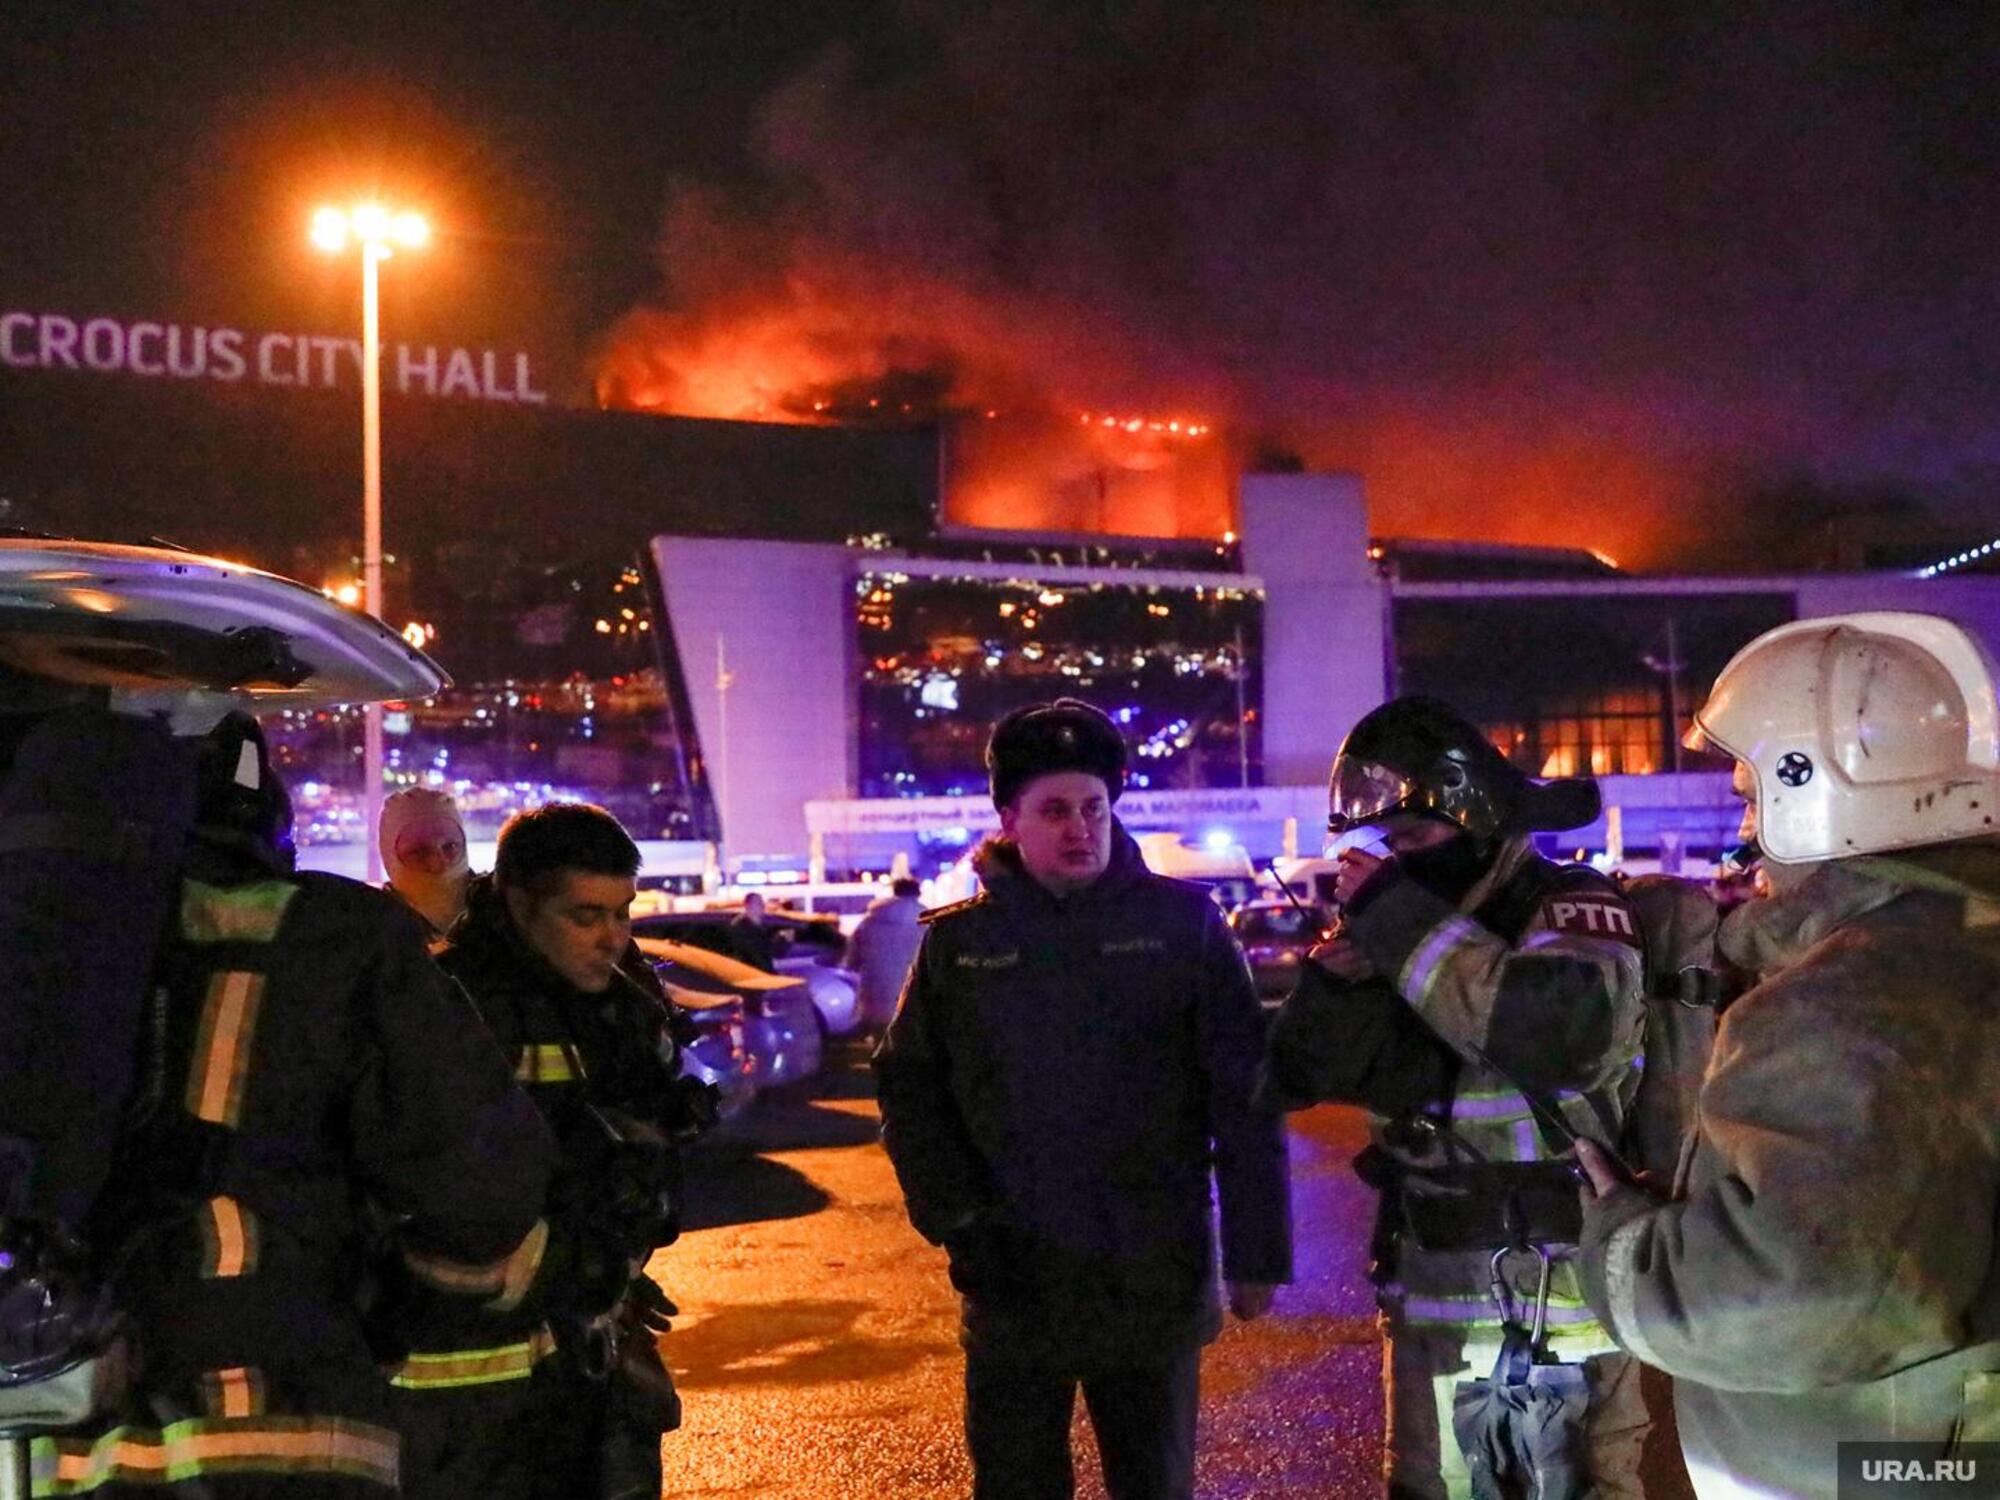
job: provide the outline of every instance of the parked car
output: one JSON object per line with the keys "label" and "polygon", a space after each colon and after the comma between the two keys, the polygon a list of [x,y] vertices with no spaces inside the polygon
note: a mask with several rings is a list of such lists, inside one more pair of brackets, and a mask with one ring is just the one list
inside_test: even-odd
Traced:
{"label": "parked car", "polygon": [[1278,1003],[1288,996],[1298,980],[1298,966],[1306,953],[1318,942],[1331,921],[1324,908],[1308,903],[1303,908],[1285,900],[1263,900],[1246,903],[1230,915],[1229,922],[1245,952],[1259,997],[1267,1003]]}
{"label": "parked car", "polygon": [[725,1125],[740,1117],[755,1100],[757,1090],[747,1044],[746,1021],[742,997],[732,994],[697,992],[679,994],[669,991],[672,1001],[694,1025],[698,1035],[683,1051],[684,1072],[716,1088],[718,1121]]}
{"label": "parked car", "polygon": [[[836,919],[775,909],[766,912],[765,925],[772,935],[774,972],[803,982],[811,998],[823,1036],[847,1036],[861,1024],[858,976],[838,963],[845,944]],[[655,912],[634,917],[634,936],[668,939],[746,962],[748,958],[739,941],[740,929],[731,926],[740,912],[733,908],[713,908],[694,912]]]}
{"label": "parked car", "polygon": [[[673,1000],[698,1021],[720,1006],[724,1018],[707,1024],[733,1026],[744,1055],[742,1071],[751,1093],[802,1082],[816,1075],[821,1065],[821,1031],[807,984],[796,977],[772,974],[694,945],[643,936],[637,940]],[[729,1019],[728,1001],[735,1004],[734,1020]]]}

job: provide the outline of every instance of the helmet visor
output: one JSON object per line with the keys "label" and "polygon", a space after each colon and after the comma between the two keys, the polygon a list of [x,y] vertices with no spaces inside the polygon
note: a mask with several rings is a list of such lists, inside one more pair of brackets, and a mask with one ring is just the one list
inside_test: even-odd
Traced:
{"label": "helmet visor", "polygon": [[1328,832],[1339,833],[1357,824],[1369,822],[1406,804],[1417,790],[1417,782],[1402,773],[1381,765],[1340,757],[1333,768],[1329,792]]}

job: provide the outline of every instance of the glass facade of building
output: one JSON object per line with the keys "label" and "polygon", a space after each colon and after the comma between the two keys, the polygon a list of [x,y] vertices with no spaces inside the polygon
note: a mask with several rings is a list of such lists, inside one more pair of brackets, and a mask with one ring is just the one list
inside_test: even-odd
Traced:
{"label": "glass facade of building", "polygon": [[1017,706],[1072,695],[1100,707],[1118,722],[1132,751],[1132,785],[1152,789],[1261,785],[1261,597],[1220,575],[1213,585],[1166,586],[1095,581],[1081,584],[906,575],[886,569],[861,573],[855,580],[853,627],[858,667],[858,796],[985,795],[984,746],[991,723]]}
{"label": "glass facade of building", "polygon": [[[640,561],[612,553],[549,564],[470,540],[419,560],[389,591],[389,617],[436,657],[455,678],[451,689],[429,703],[388,705],[384,714],[385,761],[391,788],[424,784],[454,795],[473,839],[491,838],[510,813],[553,800],[586,800],[605,806],[639,839],[700,838],[702,800],[688,773],[670,671],[663,668],[650,581]],[[358,710],[273,715],[266,719],[274,756],[293,791],[301,844],[360,842],[362,721]]]}
{"label": "glass facade of building", "polygon": [[1758,633],[1794,618],[1796,601],[1787,593],[1631,594],[1615,595],[1524,594],[1506,598],[1401,596],[1393,604],[1395,691],[1439,697],[1479,724],[1522,770],[1543,777],[1728,769],[1725,762],[1678,747],[1693,710],[1728,659]]}

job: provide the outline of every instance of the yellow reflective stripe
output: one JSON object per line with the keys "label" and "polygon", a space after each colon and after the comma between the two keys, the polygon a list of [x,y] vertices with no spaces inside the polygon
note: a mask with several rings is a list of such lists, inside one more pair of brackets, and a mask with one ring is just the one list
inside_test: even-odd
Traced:
{"label": "yellow reflective stripe", "polygon": [[299,888],[291,882],[273,881],[217,888],[190,879],[182,884],[181,933],[188,942],[209,943],[236,941],[262,943],[274,941],[288,907]]}
{"label": "yellow reflective stripe", "polygon": [[504,1263],[501,1290],[489,1305],[496,1311],[510,1311],[519,1306],[529,1291],[539,1270],[549,1242],[550,1230],[547,1220],[538,1220]]}
{"label": "yellow reflective stripe", "polygon": [[264,1418],[237,1420],[209,1418],[178,1422],[161,1429],[120,1426],[95,1439],[35,1438],[32,1445],[32,1494],[51,1497],[86,1493],[110,1482],[171,1483],[224,1474],[335,1475],[372,1481],[393,1488],[398,1484],[399,1441],[395,1433],[372,1425],[336,1418]]}
{"label": "yellow reflective stripe", "polygon": [[583,1080],[584,1072],[580,1060],[573,1057],[571,1050],[563,1044],[524,1045],[516,1063],[515,1076],[517,1081],[525,1083],[567,1083]]}
{"label": "yellow reflective stripe", "polygon": [[206,1279],[232,1278],[254,1273],[258,1266],[260,1239],[259,1225],[255,1215],[231,1197],[216,1197],[208,1201],[199,1217],[203,1241],[203,1252],[200,1275]]}
{"label": "yellow reflective stripe", "polygon": [[526,1341],[488,1349],[413,1354],[389,1370],[389,1383],[395,1387],[410,1390],[446,1389],[496,1383],[526,1378],[540,1361],[556,1350],[554,1335],[544,1324]]}
{"label": "yellow reflective stripe", "polygon": [[202,1395],[210,1416],[228,1419],[245,1418],[264,1415],[265,1407],[265,1384],[262,1372],[245,1366],[207,1372],[201,1377]]}
{"label": "yellow reflective stripe", "polygon": [[197,1037],[186,1102],[190,1113],[202,1120],[235,1128],[240,1124],[248,1065],[265,984],[265,976],[244,971],[225,971],[211,975]]}
{"label": "yellow reflective stripe", "polygon": [[408,1248],[403,1251],[404,1264],[417,1278],[437,1289],[456,1294],[494,1293],[494,1306],[502,1311],[519,1304],[540,1265],[549,1238],[548,1222],[539,1219],[526,1236],[504,1257],[488,1263],[471,1263]]}

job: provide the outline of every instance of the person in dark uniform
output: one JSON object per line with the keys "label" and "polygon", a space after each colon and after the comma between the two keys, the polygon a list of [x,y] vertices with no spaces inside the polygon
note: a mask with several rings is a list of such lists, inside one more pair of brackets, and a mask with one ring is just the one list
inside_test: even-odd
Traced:
{"label": "person in dark uniform", "polygon": [[465,1319],[440,1302],[406,1315],[413,1350],[395,1374],[402,1424],[413,1450],[408,1490],[418,1496],[657,1496],[661,1484],[659,1437],[679,1423],[679,1405],[654,1341],[671,1308],[642,1269],[650,1254],[677,1236],[681,1180],[677,1143],[713,1119],[708,1087],[679,1076],[679,1049],[688,1034],[631,941],[630,911],[640,859],[636,846],[611,814],[584,804],[556,804],[513,817],[501,832],[493,875],[473,881],[466,911],[438,962],[462,985],[555,1135],[561,1157],[545,1205],[553,1237],[551,1269],[527,1297]]}
{"label": "person in dark uniform", "polygon": [[1202,888],[1153,875],[1111,810],[1125,783],[1125,748],[1109,718],[1080,701],[1065,700],[1012,713],[994,728],[987,758],[1003,833],[981,851],[982,895],[931,914],[915,967],[876,1058],[884,1138],[916,1229],[948,1252],[951,1279],[963,1296],[967,1441],[980,1500],[1071,1495],[1070,1416],[1079,1384],[1094,1425],[1110,1494],[1122,1500],[1192,1494],[1200,1350],[1222,1325],[1211,1223],[1211,1183],[1220,1188],[1222,1277],[1236,1317],[1259,1317],[1291,1273],[1289,1191],[1281,1124],[1249,1099],[1261,1047],[1261,1013],[1248,968],[1219,910]]}
{"label": "person in dark uniform", "polygon": [[530,1276],[545,1240],[540,1218],[553,1159],[551,1138],[468,1005],[431,963],[418,927],[394,896],[339,878],[292,871],[289,806],[254,721],[236,713],[208,737],[199,782],[196,842],[186,859],[178,917],[162,951],[145,1109],[86,1224],[88,1242],[105,1252],[141,1355],[138,1383],[106,1424],[32,1442],[33,1493],[155,1496],[165,1489],[219,1497],[386,1496],[398,1489],[399,1446],[356,1298],[374,1223],[461,1302],[490,1298]]}

